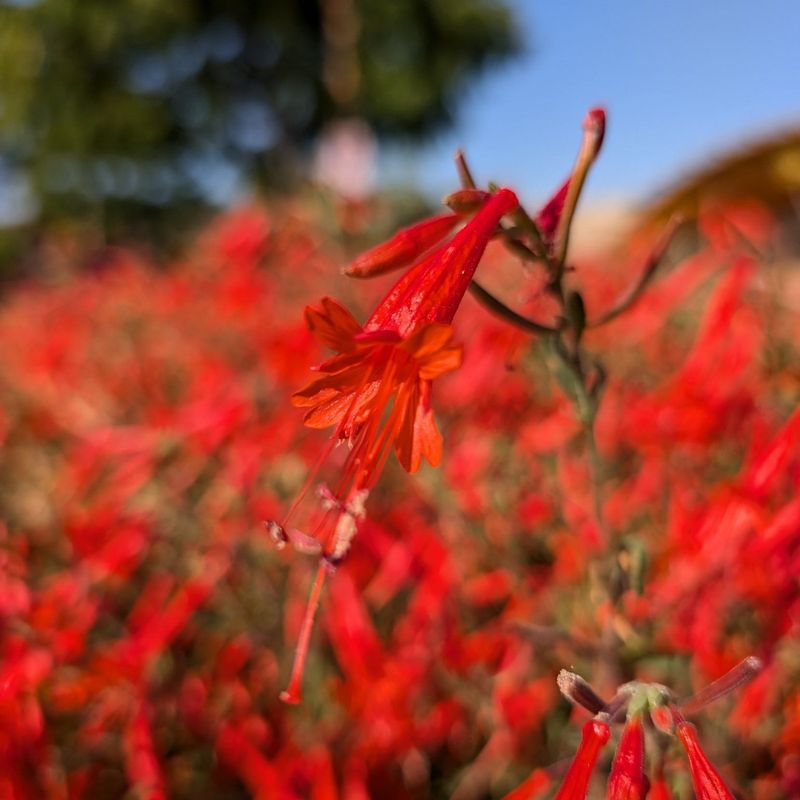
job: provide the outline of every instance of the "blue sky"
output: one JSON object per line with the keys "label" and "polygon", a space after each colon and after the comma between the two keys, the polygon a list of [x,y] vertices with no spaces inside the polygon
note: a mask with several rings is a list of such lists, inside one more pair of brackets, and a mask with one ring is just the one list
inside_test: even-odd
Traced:
{"label": "blue sky", "polygon": [[580,136],[580,123],[587,107],[601,103],[608,109],[609,123],[604,153],[591,178],[589,198],[646,198],[732,147],[780,128],[800,125],[800,2],[793,0],[641,0],[512,0],[529,51],[519,59],[487,74],[471,88],[455,129],[420,151],[393,150],[382,159],[384,177],[417,178],[432,195],[441,195],[453,188],[452,151],[462,145],[479,177],[515,185],[529,200],[543,197],[568,173]]}

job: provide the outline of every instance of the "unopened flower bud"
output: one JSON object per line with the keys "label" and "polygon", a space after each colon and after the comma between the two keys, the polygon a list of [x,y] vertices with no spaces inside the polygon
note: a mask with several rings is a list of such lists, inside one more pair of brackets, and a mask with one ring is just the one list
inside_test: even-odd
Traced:
{"label": "unopened flower bud", "polygon": [[362,254],[343,270],[343,274],[357,278],[371,278],[412,264],[448,235],[461,219],[458,214],[444,214],[427,219],[398,231],[393,237]]}
{"label": "unopened flower bud", "polygon": [[476,212],[488,199],[491,196],[489,192],[473,188],[465,188],[454,192],[444,198],[443,204],[450,208],[455,213],[461,215],[467,215]]}
{"label": "unopened flower bud", "polygon": [[585,142],[587,145],[591,144],[590,154],[592,159],[596,158],[599,153],[603,143],[605,133],[606,121],[606,115],[605,110],[601,107],[595,107],[588,111],[583,123],[583,128],[585,132]]}
{"label": "unopened flower bud", "polygon": [[650,709],[650,717],[655,727],[663,733],[670,735],[674,735],[674,722],[672,713],[669,707],[665,706],[660,706]]}

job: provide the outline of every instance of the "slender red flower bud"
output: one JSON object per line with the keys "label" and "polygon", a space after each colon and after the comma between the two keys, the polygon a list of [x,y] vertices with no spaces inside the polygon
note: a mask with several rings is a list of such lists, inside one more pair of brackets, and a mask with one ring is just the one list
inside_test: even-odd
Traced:
{"label": "slender red flower bud", "polygon": [[586,796],[590,779],[602,749],[609,739],[611,733],[609,724],[602,720],[595,718],[590,720],[583,726],[582,739],[575,757],[559,790],[553,800],[584,800]]}
{"label": "slender red flower bud", "polygon": [[562,214],[565,201],[571,180],[571,175],[565,181],[541,209],[537,215],[536,220],[536,224],[542,236],[546,242],[551,242],[557,230]]}
{"label": "slender red flower bud", "polygon": [[636,715],[629,719],[623,731],[609,778],[607,800],[642,800],[646,796],[647,782],[644,772],[644,758],[645,754],[644,735],[640,716]]}
{"label": "slender red flower bud", "polygon": [[570,232],[576,207],[589,171],[600,151],[605,134],[606,118],[605,111],[601,108],[594,108],[589,110],[583,122],[584,133],[575,166],[568,182],[554,232],[551,238],[553,253],[562,265],[567,255]]}
{"label": "slender red flower bud", "polygon": [[689,761],[693,785],[697,800],[734,800],[732,793],[728,790],[722,778],[701,748],[694,725],[680,718],[677,722],[676,733],[686,752]]}
{"label": "slender red flower bud", "polygon": [[439,215],[419,222],[398,231],[393,237],[362,254],[343,270],[344,275],[357,278],[371,278],[409,265],[445,238],[462,218],[456,213]]}

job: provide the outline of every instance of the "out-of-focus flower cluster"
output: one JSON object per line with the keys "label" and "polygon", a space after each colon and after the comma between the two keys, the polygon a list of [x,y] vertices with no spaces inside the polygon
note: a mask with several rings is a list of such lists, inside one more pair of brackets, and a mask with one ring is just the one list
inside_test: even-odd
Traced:
{"label": "out-of-focus flower cluster", "polygon": [[[328,291],[345,260],[304,206],[244,209],[217,222],[175,263],[158,267],[129,252],[107,252],[99,265],[61,282],[8,290],[0,314],[0,798],[314,798],[501,797],[525,781],[525,797],[553,793],[580,736],[553,678],[563,665],[596,677],[609,630],[621,641],[621,679],[664,683],[686,694],[755,653],[766,667],[726,708],[697,720],[706,750],[733,791],[760,800],[800,795],[800,412],[800,293],[790,268],[756,253],[770,248],[769,223],[753,210],[704,220],[707,246],[668,268],[635,308],[585,340],[612,367],[597,422],[604,518],[619,540],[604,577],[585,567],[606,543],[593,513],[590,482],[576,412],[548,376],[546,345],[507,328],[467,299],[454,326],[465,345],[463,366],[436,385],[436,410],[446,442],[441,470],[409,476],[390,462],[347,561],[329,583],[307,668],[304,705],[293,709],[279,702],[315,561],[276,550],[261,521],[279,517],[316,460],[324,435],[307,429],[289,399],[322,353],[302,322],[303,305]],[[639,263],[634,247],[616,262],[575,265],[589,308],[608,306]],[[514,298],[538,313],[546,307],[535,270]],[[666,782],[680,789],[688,779],[677,747],[665,756]],[[509,256],[491,248],[481,273],[488,284]],[[368,309],[365,286],[346,289],[342,278],[335,292]],[[617,588],[614,608],[594,588],[601,578]]]}

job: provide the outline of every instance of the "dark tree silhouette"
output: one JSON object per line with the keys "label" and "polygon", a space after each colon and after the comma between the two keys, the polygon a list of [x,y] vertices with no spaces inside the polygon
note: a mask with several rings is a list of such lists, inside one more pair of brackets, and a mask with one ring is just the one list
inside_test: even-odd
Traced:
{"label": "dark tree silhouette", "polygon": [[301,158],[327,122],[342,116],[359,116],[381,137],[420,137],[448,124],[471,79],[487,64],[511,55],[519,46],[510,10],[500,0],[287,0],[275,2],[244,0],[38,0],[0,4],[0,157],[6,173],[21,176],[31,190],[40,222],[90,213],[101,218],[107,230],[132,220],[175,219],[182,209],[225,200],[243,180],[278,187],[294,179]]}

